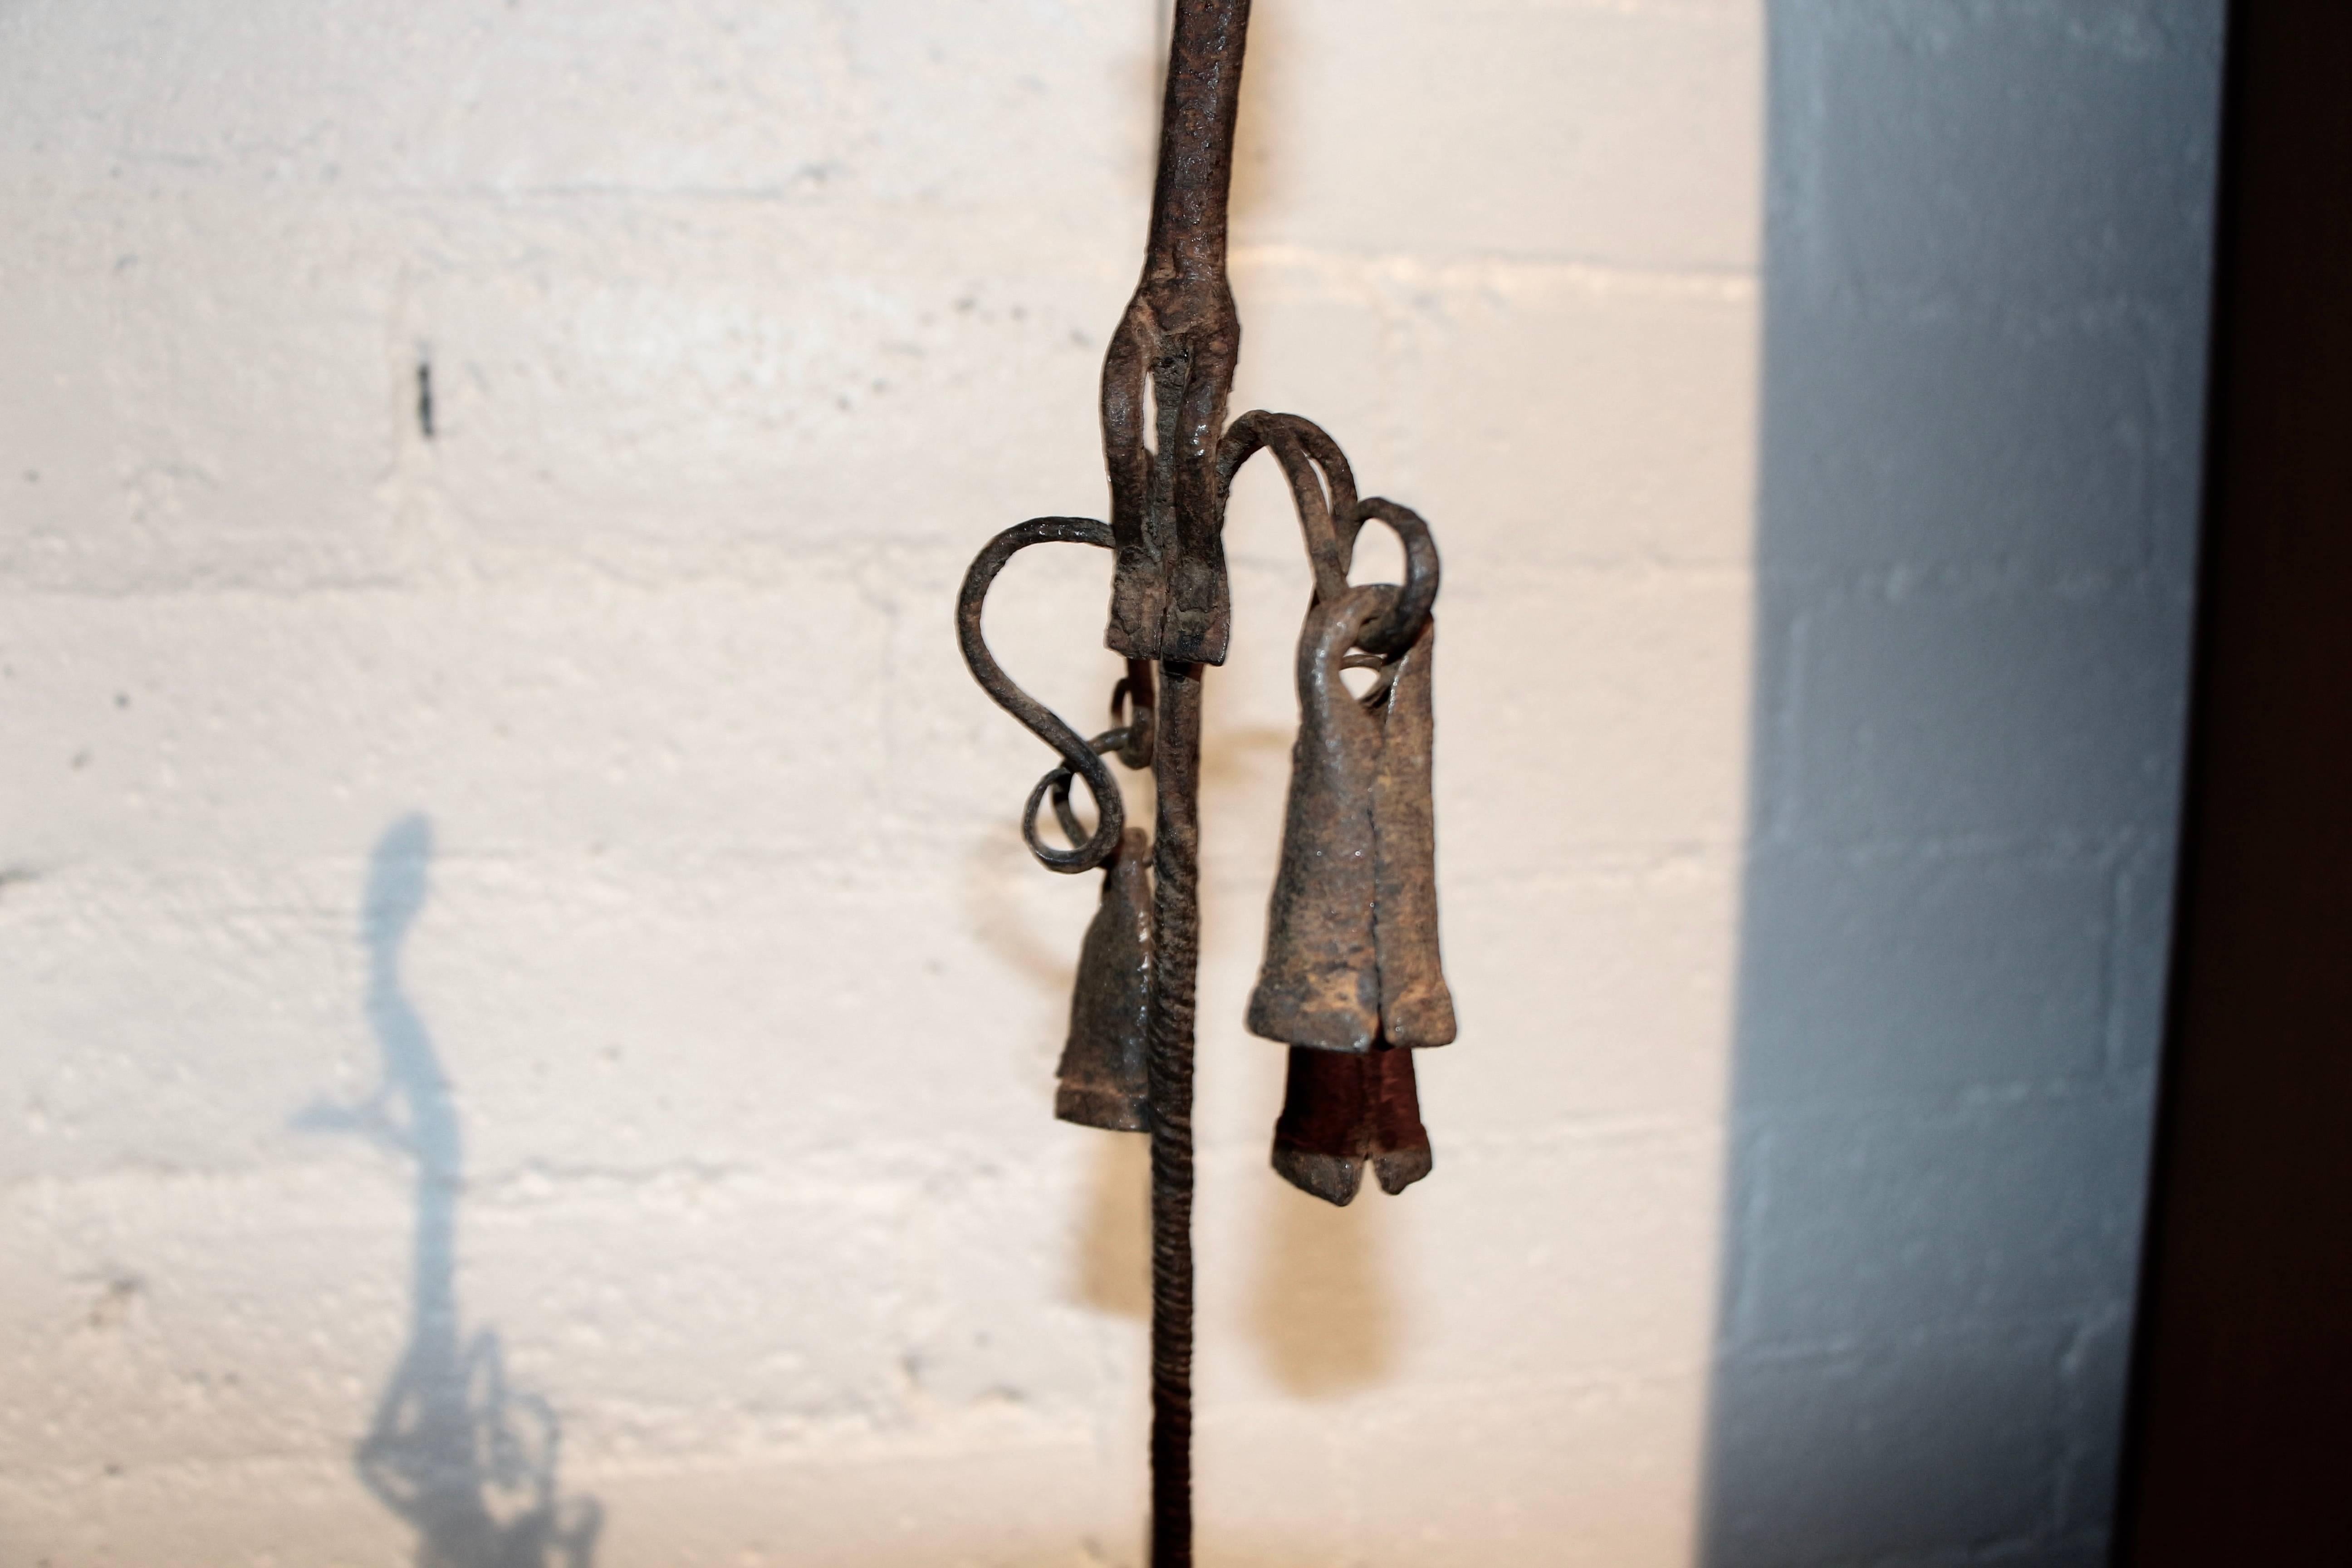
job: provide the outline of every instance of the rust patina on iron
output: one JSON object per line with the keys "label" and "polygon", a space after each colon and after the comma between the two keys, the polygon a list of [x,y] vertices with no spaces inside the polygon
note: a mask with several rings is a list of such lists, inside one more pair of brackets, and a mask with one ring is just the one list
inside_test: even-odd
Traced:
{"label": "rust patina on iron", "polygon": [[[1297,676],[1302,713],[1286,816],[1282,859],[1270,903],[1265,959],[1246,1015],[1251,1032],[1297,1046],[1361,1054],[1381,1046],[1441,1047],[1455,1037],[1452,1002],[1439,963],[1435,924],[1433,825],[1429,806],[1431,720],[1429,689],[1435,617],[1427,616],[1411,647],[1392,659],[1349,654],[1365,630],[1392,611],[1399,591],[1389,585],[1368,585],[1311,605],[1298,647]],[[1360,700],[1341,681],[1349,665],[1378,670],[1372,689]]]}
{"label": "rust patina on iron", "polygon": [[1149,1011],[1154,942],[1148,870],[1150,838],[1141,829],[1130,827],[1107,866],[1100,904],[1084,939],[1072,1002],[1070,1029],[1057,1069],[1055,1113],[1060,1120],[1111,1131],[1148,1131]]}
{"label": "rust patina on iron", "polygon": [[1364,1053],[1346,1053],[1300,1047],[1290,1048],[1285,1107],[1275,1131],[1274,1167],[1297,1186],[1336,1205],[1348,1205],[1357,1193],[1365,1163],[1371,1163],[1381,1188],[1393,1195],[1428,1173],[1433,1166],[1430,1142],[1420,1115],[1412,1050],[1381,1044]]}
{"label": "rust patina on iron", "polygon": [[[1298,416],[1255,411],[1225,424],[1241,329],[1225,274],[1226,212],[1248,0],[1177,0],[1146,266],[1106,354],[1099,402],[1111,520],[1036,518],[991,540],[967,573],[956,613],[962,653],[982,688],[1059,754],[1024,809],[1023,835],[1042,864],[1066,873],[1104,868],[1103,896],[1082,952],[1055,1109],[1064,1120],[1151,1136],[1152,1564],[1190,1568],[1193,1019],[1198,950],[1198,786],[1202,673],[1227,655],[1232,612],[1221,531],[1234,475],[1260,448],[1273,452],[1293,496],[1316,586],[1297,656],[1301,719],[1262,971],[1248,1008],[1250,1029],[1289,1046],[1286,1104],[1275,1132],[1273,1164],[1287,1181],[1336,1205],[1353,1199],[1367,1164],[1391,1194],[1430,1173],[1433,1152],[1419,1111],[1412,1048],[1450,1043],[1456,1027],[1438,952],[1430,782],[1437,552],[1423,520],[1394,501],[1358,496],[1349,463],[1328,433]],[[1082,542],[1115,552],[1107,646],[1129,660],[1111,700],[1115,728],[1088,740],[1020,689],[990,656],[981,631],[986,591],[1015,552],[1041,542]],[[1352,585],[1347,576],[1361,527],[1377,520],[1403,545],[1404,584]],[[1130,828],[1105,754],[1155,774],[1155,830]],[[1071,785],[1083,778],[1097,811],[1090,832],[1072,806]],[[1047,801],[1066,843],[1047,843],[1037,818]],[[1351,668],[1372,672],[1360,697],[1342,679]]]}
{"label": "rust patina on iron", "polygon": [[[1143,274],[1108,349],[1101,379],[1100,414],[1117,558],[1107,641],[1131,658],[1215,665],[1224,661],[1230,628],[1230,599],[1221,538],[1225,488],[1218,470],[1219,447],[1240,345],[1240,323],[1226,276],[1227,203],[1248,1],[1180,4],[1173,30],[1163,107],[1160,157]],[[1144,444],[1149,381],[1151,446]]]}

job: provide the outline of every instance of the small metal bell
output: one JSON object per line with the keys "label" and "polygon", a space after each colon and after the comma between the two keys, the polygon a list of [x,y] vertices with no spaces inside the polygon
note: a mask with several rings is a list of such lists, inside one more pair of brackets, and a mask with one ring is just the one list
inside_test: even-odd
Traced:
{"label": "small metal bell", "polygon": [[1099,906],[1084,939],[1071,1007],[1069,1034],[1057,1069],[1056,1117],[1063,1121],[1113,1131],[1147,1131],[1150,1126],[1147,1085],[1149,995],[1154,961],[1153,913],[1148,868],[1151,858],[1149,837],[1141,828],[1128,827],[1107,866]]}
{"label": "small metal bell", "polygon": [[1439,961],[1430,788],[1433,729],[1430,693],[1435,626],[1428,616],[1407,652],[1383,666],[1382,682],[1360,700],[1340,679],[1358,635],[1394,604],[1395,589],[1373,584],[1309,607],[1296,666],[1302,714],[1286,807],[1281,866],[1271,894],[1265,958],[1246,1017],[1251,1032],[1288,1044],[1350,1053],[1370,1052],[1381,1039],[1402,1048],[1444,1045],[1455,1036],[1454,1010]]}
{"label": "small metal bell", "polygon": [[1431,1172],[1433,1161],[1429,1137],[1420,1117],[1412,1051],[1382,1044],[1362,1055],[1295,1047],[1290,1049],[1285,1106],[1276,1129],[1272,1165],[1295,1186],[1338,1205],[1347,1205],[1358,1191],[1364,1164],[1369,1161],[1382,1189],[1392,1195]]}

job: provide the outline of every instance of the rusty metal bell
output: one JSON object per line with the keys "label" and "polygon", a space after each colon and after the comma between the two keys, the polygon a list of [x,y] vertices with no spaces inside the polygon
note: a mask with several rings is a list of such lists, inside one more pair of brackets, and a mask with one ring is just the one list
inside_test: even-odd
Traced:
{"label": "rusty metal bell", "polygon": [[1100,903],[1084,938],[1071,1008],[1069,1034],[1057,1068],[1056,1118],[1066,1121],[1113,1131],[1148,1131],[1150,1127],[1147,1086],[1149,996],[1154,961],[1153,913],[1148,869],[1150,860],[1150,838],[1141,828],[1129,826],[1106,867]]}
{"label": "rusty metal bell", "polygon": [[[1396,604],[1394,588],[1360,587],[1310,607],[1299,646],[1297,672],[1302,715],[1286,809],[1282,861],[1270,901],[1265,962],[1247,1012],[1251,1031],[1290,1045],[1285,1108],[1276,1128],[1273,1165],[1288,1182],[1337,1205],[1351,1202],[1369,1163],[1384,1190],[1394,1194],[1432,1170],[1433,1152],[1419,1113],[1412,1048],[1451,1043],[1457,1027],[1438,949],[1432,796],[1433,617],[1426,617],[1404,652],[1385,661],[1349,655],[1360,635]],[[1381,677],[1361,700],[1347,689],[1340,673],[1351,664],[1378,666]]]}
{"label": "rusty metal bell", "polygon": [[1296,665],[1302,721],[1294,752],[1280,866],[1270,900],[1265,953],[1246,1016],[1252,1033],[1292,1045],[1348,1053],[1371,1052],[1379,1041],[1402,1047],[1444,1046],[1456,1037],[1452,1000],[1442,972],[1437,932],[1431,778],[1433,617],[1427,617],[1406,652],[1383,665],[1381,681],[1360,700],[1340,679],[1357,637],[1395,603],[1395,589],[1371,584],[1309,607]]}
{"label": "rusty metal bell", "polygon": [[1273,1163],[1276,1172],[1297,1187],[1338,1205],[1346,1205],[1357,1193],[1365,1163],[1370,1163],[1381,1188],[1392,1195],[1431,1172],[1433,1162],[1429,1137],[1420,1117],[1412,1051],[1383,1045],[1362,1055],[1295,1047],[1290,1049],[1285,1106],[1275,1132]]}

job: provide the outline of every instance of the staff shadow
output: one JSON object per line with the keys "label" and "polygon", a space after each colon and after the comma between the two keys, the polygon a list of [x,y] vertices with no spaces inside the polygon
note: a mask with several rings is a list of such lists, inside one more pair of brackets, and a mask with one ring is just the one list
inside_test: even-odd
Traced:
{"label": "staff shadow", "polygon": [[592,1568],[603,1515],[594,1497],[563,1497],[558,1477],[562,1424],[545,1399],[508,1386],[500,1341],[494,1328],[463,1331],[456,1292],[456,1230],[463,1188],[463,1131],[449,1083],[423,1021],[404,993],[399,966],[401,949],[425,901],[433,841],[430,819],[419,813],[394,821],[374,845],[363,908],[362,939],[370,957],[365,1014],[381,1052],[383,1082],[357,1106],[316,1102],[293,1119],[298,1129],[357,1134],[414,1163],[415,1209],[409,1338],[352,1459],[358,1478],[385,1507],[417,1531],[416,1568]]}

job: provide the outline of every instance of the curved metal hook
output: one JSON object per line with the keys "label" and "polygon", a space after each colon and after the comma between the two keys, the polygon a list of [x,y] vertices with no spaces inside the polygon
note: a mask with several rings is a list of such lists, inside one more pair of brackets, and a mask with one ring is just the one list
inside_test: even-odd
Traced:
{"label": "curved metal hook", "polygon": [[1378,496],[1365,499],[1354,508],[1357,529],[1363,521],[1377,519],[1396,532],[1405,554],[1405,580],[1390,612],[1365,628],[1355,644],[1368,651],[1389,657],[1402,656],[1412,646],[1434,603],[1440,584],[1440,562],[1427,522],[1410,509]]}
{"label": "curved metal hook", "polygon": [[1347,571],[1358,522],[1353,519],[1357,502],[1351,468],[1337,443],[1314,423],[1298,416],[1255,410],[1243,415],[1229,429],[1218,450],[1218,473],[1222,499],[1241,466],[1261,447],[1274,452],[1290,486],[1315,580],[1317,601],[1329,601],[1345,593]]}
{"label": "curved metal hook", "polygon": [[[1045,542],[1079,542],[1110,549],[1112,533],[1105,523],[1090,519],[1047,517],[1022,522],[997,534],[976,556],[964,579],[956,607],[959,645],[971,673],[990,697],[1061,755],[1064,766],[1047,774],[1032,793],[1024,818],[1024,836],[1039,862],[1056,871],[1073,874],[1102,866],[1119,844],[1124,828],[1123,797],[1094,748],[1058,717],[1015,685],[988,650],[982,631],[982,610],[989,587],[1012,556],[1024,548]],[[1066,775],[1056,813],[1067,826],[1076,823],[1066,811],[1066,773],[1084,776],[1097,810],[1098,822],[1093,836],[1066,850],[1045,845],[1035,831],[1036,812],[1057,773]]]}
{"label": "curved metal hook", "polygon": [[[1069,841],[1075,846],[1086,840],[1086,831],[1070,806],[1070,784],[1075,774],[1066,763],[1048,771],[1033,791],[1023,814],[1023,834],[1034,852],[1043,855],[1048,851],[1036,832],[1036,815],[1041,802],[1050,796],[1056,820]],[[1124,763],[1126,749],[1134,743],[1135,726],[1121,726],[1092,737],[1087,744],[1097,754],[1119,754]]]}
{"label": "curved metal hook", "polygon": [[1416,512],[1383,498],[1357,499],[1351,469],[1337,443],[1318,426],[1299,416],[1256,410],[1234,420],[1218,451],[1219,481],[1227,491],[1240,467],[1261,447],[1274,451],[1289,481],[1316,581],[1316,601],[1332,604],[1351,591],[1347,576],[1362,524],[1374,519],[1384,522],[1398,535],[1405,554],[1406,580],[1389,611],[1366,628],[1355,646],[1385,657],[1399,656],[1411,647],[1437,595],[1440,577],[1438,557],[1428,525]]}

